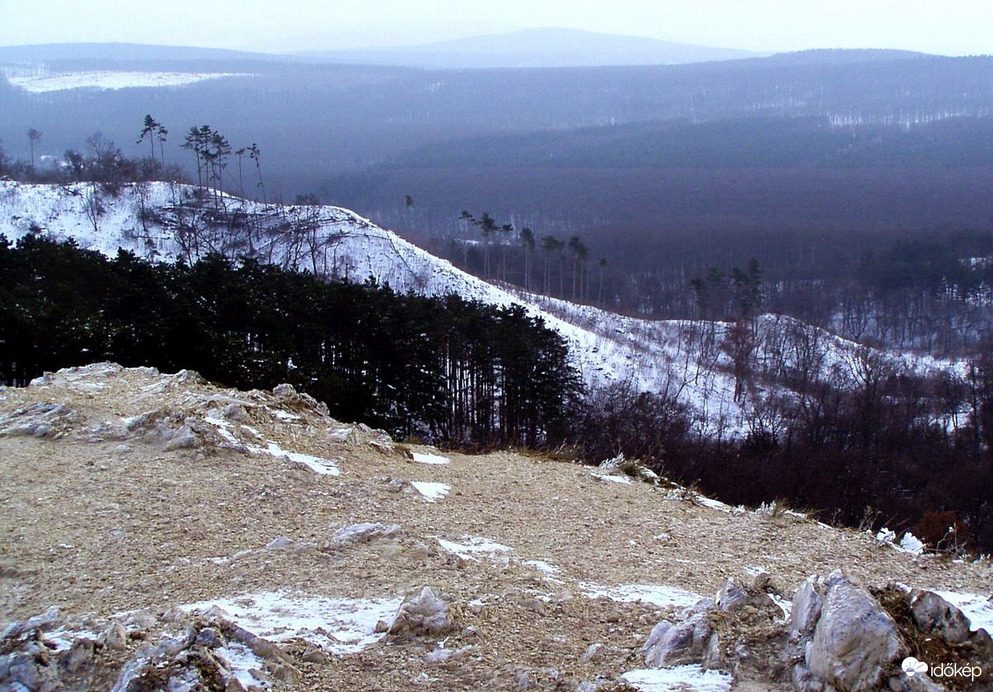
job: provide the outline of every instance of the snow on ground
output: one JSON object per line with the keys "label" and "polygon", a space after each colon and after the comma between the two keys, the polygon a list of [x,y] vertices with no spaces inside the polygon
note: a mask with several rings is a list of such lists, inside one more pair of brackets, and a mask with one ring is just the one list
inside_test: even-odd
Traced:
{"label": "snow on ground", "polygon": [[993,596],[967,593],[962,593],[947,591],[934,591],[941,597],[961,610],[969,618],[971,630],[985,629],[987,633],[993,634]]}
{"label": "snow on ground", "polygon": [[[260,686],[262,681],[265,677],[265,662],[244,645],[236,642],[231,642],[226,646],[216,649],[214,653],[223,659],[227,668],[245,690],[251,689],[251,686]],[[259,671],[259,676],[253,675],[252,671]]]}
{"label": "snow on ground", "polygon": [[628,476],[623,476],[592,472],[589,475],[594,478],[601,481],[627,485],[631,484],[634,481]]}
{"label": "snow on ground", "polygon": [[582,583],[581,587],[584,595],[590,598],[606,597],[612,600],[624,602],[632,602],[641,601],[663,607],[681,608],[691,606],[703,599],[701,595],[693,593],[677,587],[649,584],[634,584],[614,586],[606,586],[594,583]]}
{"label": "snow on ground", "polygon": [[56,653],[70,650],[75,642],[79,640],[87,640],[95,642],[99,639],[99,634],[88,630],[63,627],[44,634],[45,641],[52,649]]}
{"label": "snow on ground", "polygon": [[462,558],[476,561],[478,556],[484,556],[493,557],[499,554],[511,552],[511,548],[488,539],[480,537],[467,536],[462,538],[460,543],[440,538],[435,539],[443,549]]}
{"label": "snow on ground", "polygon": [[315,596],[293,596],[278,592],[264,592],[230,598],[199,602],[183,606],[184,612],[206,613],[214,608],[218,609],[239,626],[258,636],[276,642],[300,638],[338,655],[356,653],[377,642],[386,635],[374,632],[380,620],[391,623],[402,602],[402,598],[384,599],[365,599],[331,598]]}
{"label": "snow on ground", "polygon": [[658,669],[642,669],[630,671],[621,676],[641,692],[727,692],[731,689],[732,677],[728,674],[717,671],[705,671],[697,666],[688,665],[678,667]]}
{"label": "snow on ground", "polygon": [[523,563],[524,564],[533,567],[546,576],[551,581],[562,583],[553,577],[561,573],[561,569],[552,564],[542,560],[530,560]]}
{"label": "snow on ground", "polygon": [[[314,456],[286,450],[274,441],[266,441],[266,447],[261,447],[250,444],[243,444],[233,433],[234,425],[230,422],[220,417],[220,414],[212,410],[203,420],[215,426],[219,434],[229,443],[246,449],[253,454],[266,454],[278,459],[281,458],[307,467],[319,475],[325,475],[336,476],[340,475],[340,470],[334,461]],[[263,439],[258,430],[249,426],[239,426],[257,439]],[[290,414],[286,414],[295,420],[301,417]]]}
{"label": "snow on ground", "polygon": [[429,465],[446,465],[450,463],[450,459],[437,455],[427,453],[413,452],[412,455],[413,460],[417,463]]}
{"label": "snow on ground", "polygon": [[424,498],[428,502],[435,502],[445,497],[450,492],[451,488],[449,485],[438,482],[412,481],[411,484]]}
{"label": "snow on ground", "polygon": [[181,86],[209,80],[230,77],[245,77],[253,75],[229,73],[147,72],[91,71],[49,75],[16,75],[7,77],[11,84],[31,93],[43,93],[79,89],[118,90],[128,88],[145,88]]}
{"label": "snow on ground", "polygon": [[292,462],[304,465],[320,475],[329,475],[336,476],[340,475],[340,471],[334,462],[329,460],[305,454],[288,451],[284,449],[277,443],[269,441],[265,449],[249,447],[249,450],[255,453],[266,453],[276,458],[284,458]]}

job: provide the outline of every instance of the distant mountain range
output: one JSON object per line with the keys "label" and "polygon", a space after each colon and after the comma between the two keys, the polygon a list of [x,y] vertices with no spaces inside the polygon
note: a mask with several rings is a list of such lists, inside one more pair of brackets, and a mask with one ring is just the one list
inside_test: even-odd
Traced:
{"label": "distant mountain range", "polygon": [[304,53],[301,57],[345,63],[383,65],[432,69],[529,68],[683,64],[740,59],[761,56],[753,52],[670,42],[647,38],[614,35],[569,29],[542,28],[523,30],[507,34],[479,36],[415,46],[368,49],[331,50]]}

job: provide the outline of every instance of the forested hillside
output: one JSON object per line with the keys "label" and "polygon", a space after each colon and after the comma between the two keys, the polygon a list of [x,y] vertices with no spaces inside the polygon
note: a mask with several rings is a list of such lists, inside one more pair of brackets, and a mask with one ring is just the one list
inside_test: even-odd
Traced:
{"label": "forested hillside", "polygon": [[519,307],[499,308],[451,296],[437,298],[398,294],[383,286],[319,281],[314,276],[245,260],[237,266],[216,254],[194,264],[150,264],[122,251],[112,261],[95,252],[26,235],[15,248],[0,235],[0,371],[5,385],[24,385],[46,371],[103,360],[170,369],[194,369],[211,379],[242,388],[270,388],[287,381],[325,402],[341,419],[361,421],[405,437],[420,436],[442,443],[467,446],[524,445],[533,447],[561,443],[568,430],[567,412],[581,388],[562,339]]}

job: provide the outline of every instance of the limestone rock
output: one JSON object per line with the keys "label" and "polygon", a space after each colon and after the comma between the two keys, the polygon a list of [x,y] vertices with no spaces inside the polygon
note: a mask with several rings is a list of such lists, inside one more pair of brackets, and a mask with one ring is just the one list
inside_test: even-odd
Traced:
{"label": "limestone rock", "polygon": [[795,636],[812,633],[820,615],[823,603],[823,587],[815,576],[811,576],[801,586],[794,596],[788,626],[791,634]]}
{"label": "limestone rock", "polygon": [[716,595],[716,602],[722,612],[728,612],[746,603],[749,599],[749,594],[744,588],[732,579],[728,579],[724,585]]}
{"label": "limestone rock", "polygon": [[305,393],[298,393],[292,385],[284,383],[279,385],[273,389],[273,394],[284,404],[289,404],[289,407],[299,410],[307,410],[312,411],[323,417],[330,417],[330,413],[326,404],[318,401],[313,397]]}
{"label": "limestone rock", "polygon": [[865,692],[878,689],[890,664],[905,655],[906,651],[895,623],[869,594],[843,579],[829,587],[814,633],[813,639],[806,653],[806,666],[819,680],[843,692]]}
{"label": "limestone rock", "polygon": [[910,594],[911,609],[915,623],[922,631],[937,634],[950,644],[955,645],[965,643],[970,637],[970,627],[969,622],[962,611],[931,591],[923,591],[915,589]]}
{"label": "limestone rock", "polygon": [[447,634],[458,629],[458,625],[448,604],[436,595],[430,587],[424,587],[420,594],[405,601],[401,606],[395,620],[388,632],[392,635],[400,635],[405,634],[434,636]]}
{"label": "limestone rock", "polygon": [[682,622],[675,624],[665,620],[656,625],[643,648],[647,666],[657,668],[702,662],[708,647],[713,629],[706,613],[699,613]]}

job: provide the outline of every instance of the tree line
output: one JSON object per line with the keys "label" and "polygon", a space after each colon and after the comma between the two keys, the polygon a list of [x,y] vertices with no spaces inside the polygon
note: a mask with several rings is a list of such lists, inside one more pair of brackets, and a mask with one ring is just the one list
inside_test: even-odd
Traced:
{"label": "tree line", "polygon": [[126,366],[150,365],[165,371],[193,368],[207,378],[240,388],[269,388],[286,381],[327,403],[334,416],[383,428],[396,435],[470,447],[517,445],[536,447],[558,443],[567,434],[569,410],[582,387],[562,339],[519,306],[495,307],[454,297],[433,298],[397,293],[383,285],[320,281],[311,275],[244,259],[236,264],[215,254],[196,263],[151,264],[121,250],[116,259],[30,235],[13,244],[0,238],[0,382],[20,386],[46,371],[108,359]]}

